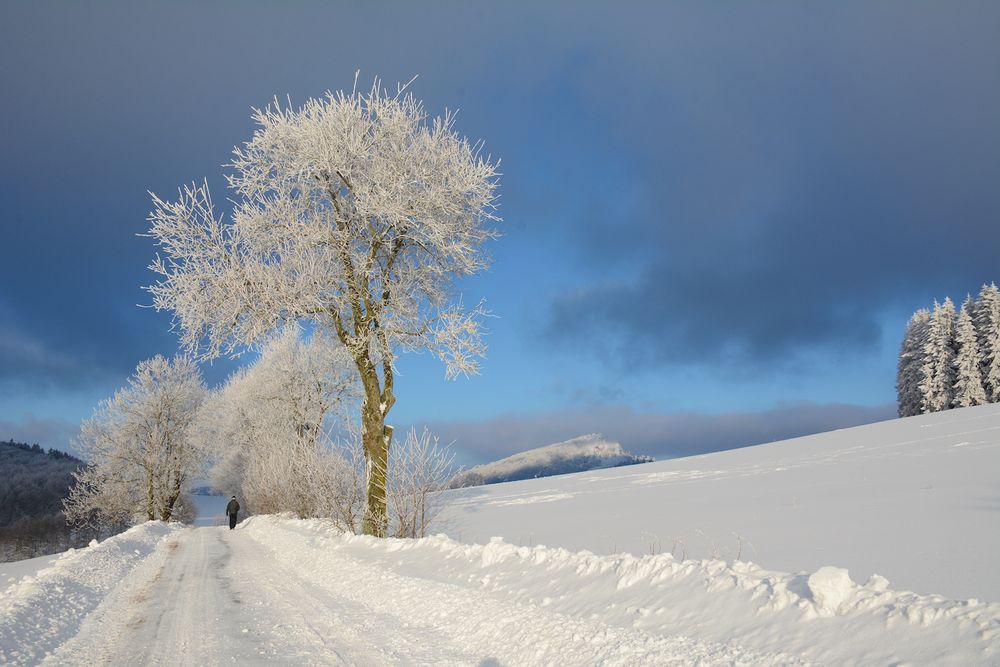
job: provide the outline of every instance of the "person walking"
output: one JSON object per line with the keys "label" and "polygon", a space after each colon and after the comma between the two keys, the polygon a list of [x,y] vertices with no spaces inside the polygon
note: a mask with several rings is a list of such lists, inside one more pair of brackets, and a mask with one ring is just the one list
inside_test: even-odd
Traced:
{"label": "person walking", "polygon": [[229,526],[230,530],[235,528],[237,521],[237,516],[240,506],[235,495],[233,495],[226,507],[226,513],[229,518]]}

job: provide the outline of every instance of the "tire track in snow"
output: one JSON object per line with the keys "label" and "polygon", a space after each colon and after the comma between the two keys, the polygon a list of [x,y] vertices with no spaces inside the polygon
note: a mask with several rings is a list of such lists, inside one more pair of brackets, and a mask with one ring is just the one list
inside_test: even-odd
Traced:
{"label": "tire track in snow", "polygon": [[272,553],[240,531],[213,527],[188,529],[166,542],[85,621],[78,635],[60,647],[44,664],[72,666],[79,665],[269,665],[279,664],[314,665],[472,664],[471,656],[449,645],[446,637],[395,631],[386,639],[387,618],[346,599],[338,598],[300,578],[294,569],[282,567]]}

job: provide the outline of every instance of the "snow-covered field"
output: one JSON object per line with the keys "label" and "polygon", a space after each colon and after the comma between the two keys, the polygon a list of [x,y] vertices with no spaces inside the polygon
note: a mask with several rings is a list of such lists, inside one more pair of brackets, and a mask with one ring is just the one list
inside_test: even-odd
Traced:
{"label": "snow-covered field", "polygon": [[1000,600],[1000,406],[995,404],[884,422],[731,451],[620,468],[458,490],[456,502],[445,516],[447,533],[460,541],[485,543],[496,535],[515,545],[547,545],[600,553],[673,553],[674,557],[740,559],[785,572],[812,572],[827,564],[849,569],[853,580],[864,581],[876,573],[889,580],[892,588],[961,599]]}
{"label": "snow-covered field", "polygon": [[449,534],[416,540],[384,540],[339,534],[327,521],[254,516],[233,531],[215,526],[191,528],[152,522],[52,561],[51,565],[10,585],[0,584],[0,664],[182,664],[746,665],[825,664],[1000,665],[1000,586],[992,563],[998,550],[1000,406],[988,406],[879,424],[722,454],[456,491]]}

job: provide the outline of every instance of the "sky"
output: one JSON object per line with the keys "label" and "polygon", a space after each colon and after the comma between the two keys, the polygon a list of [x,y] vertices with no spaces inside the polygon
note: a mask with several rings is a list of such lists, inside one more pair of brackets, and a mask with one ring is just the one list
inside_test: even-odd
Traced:
{"label": "sky", "polygon": [[[181,184],[206,179],[221,202],[231,150],[252,135],[251,111],[277,96],[299,102],[378,77],[391,85],[418,76],[410,88],[432,114],[459,109],[456,129],[501,160],[499,239],[490,243],[491,269],[458,284],[465,303],[484,299],[496,316],[489,321],[489,352],[480,376],[448,382],[441,363],[427,355],[400,357],[396,404],[388,419],[398,428],[428,426],[469,464],[597,431],[633,452],[664,458],[722,449],[894,417],[896,360],[906,320],[914,310],[1000,280],[1000,5],[990,2],[503,3],[151,2],[50,2],[34,0],[0,5],[0,436],[67,450],[81,420],[125,382],[139,360],[180,351],[169,313],[148,309],[154,242],[145,236],[151,192],[170,198]],[[204,365],[207,382],[217,385],[243,358]]]}

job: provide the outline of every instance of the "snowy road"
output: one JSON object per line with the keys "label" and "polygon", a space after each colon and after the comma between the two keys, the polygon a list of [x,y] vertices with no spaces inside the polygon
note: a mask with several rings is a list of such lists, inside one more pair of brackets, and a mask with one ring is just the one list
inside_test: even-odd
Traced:
{"label": "snowy road", "polygon": [[82,623],[79,633],[51,655],[43,664],[74,665],[181,665],[264,664],[331,665],[449,664],[464,665],[539,664],[556,661],[562,664],[783,664],[787,662],[734,647],[611,627],[595,619],[575,618],[485,592],[396,573],[376,562],[367,562],[341,550],[323,550],[323,570],[297,564],[298,549],[283,554],[261,543],[248,531],[213,527],[182,530],[166,538],[149,560]]}
{"label": "snowy road", "polygon": [[[168,539],[160,548],[166,552],[161,566],[126,587],[124,609],[120,599],[98,611],[84,623],[78,636],[63,646],[50,660],[51,664],[112,665],[312,664],[317,665],[391,664],[405,658],[417,662],[448,661],[470,663],[473,658],[449,649],[439,638],[395,627],[388,645],[375,642],[391,623],[348,599],[306,582],[293,571],[277,564],[273,554],[243,532],[213,527],[186,530]],[[432,655],[423,648],[433,640],[436,649]]]}

